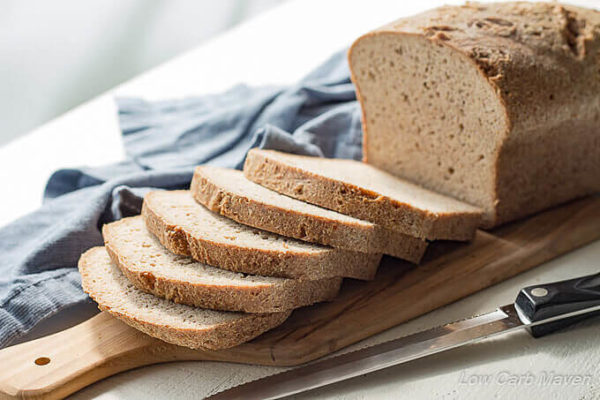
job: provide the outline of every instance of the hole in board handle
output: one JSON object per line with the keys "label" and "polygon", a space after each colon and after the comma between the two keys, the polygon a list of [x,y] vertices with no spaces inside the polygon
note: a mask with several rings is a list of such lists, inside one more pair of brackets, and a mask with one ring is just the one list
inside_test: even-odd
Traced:
{"label": "hole in board handle", "polygon": [[47,357],[38,357],[34,362],[35,364],[39,366],[43,366],[49,364],[51,360]]}

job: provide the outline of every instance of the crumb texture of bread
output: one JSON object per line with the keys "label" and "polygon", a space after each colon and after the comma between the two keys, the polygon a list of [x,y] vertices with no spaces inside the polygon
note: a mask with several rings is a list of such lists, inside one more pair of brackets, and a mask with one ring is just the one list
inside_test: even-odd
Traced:
{"label": "crumb texture of bread", "polygon": [[241,171],[209,166],[196,167],[191,187],[193,197],[211,210],[241,223],[271,232],[305,241],[326,245],[358,253],[370,254],[378,258],[383,253],[417,263],[425,250],[426,243],[421,240],[367,221],[362,220],[304,202],[278,193],[246,179]]}
{"label": "crumb texture of bread", "polygon": [[368,163],[441,193],[447,194],[482,208],[484,212],[483,227],[492,227],[590,193],[600,191],[600,11],[552,3],[487,3],[469,3],[463,6],[446,6],[390,23],[357,39],[349,51],[349,64],[361,106],[364,135],[363,156]]}
{"label": "crumb texture of bread", "polygon": [[341,278],[333,278],[318,280],[301,280],[242,274],[214,267],[195,261],[189,257],[172,253],[163,247],[158,240],[147,229],[141,216],[122,219],[104,226],[103,231],[106,249],[113,262],[136,287],[142,290],[178,303],[217,310],[263,313],[278,312],[313,304],[320,301],[330,300],[336,296],[341,284]]}
{"label": "crumb texture of bread", "polygon": [[313,280],[337,277],[346,277],[368,280],[374,278],[380,258],[297,240],[241,224],[231,219],[211,211],[196,202],[189,191],[154,191],[146,194],[144,201],[142,213],[149,231],[153,233],[167,249],[176,254],[188,255],[203,263],[231,271],[260,275]]}
{"label": "crumb texture of bread", "polygon": [[381,225],[412,236],[430,239],[461,240],[471,240],[481,219],[482,210],[465,203],[429,190],[392,175],[369,164],[353,160],[333,159],[296,155],[269,150],[252,149],[248,154],[244,167],[244,173],[247,178],[261,185],[285,195]]}
{"label": "crumb texture of bread", "polygon": [[251,314],[203,309],[175,303],[144,292],[135,287],[112,262],[106,250],[101,246],[89,250],[81,256],[78,267],[82,277],[82,287],[98,305],[100,309],[107,312],[133,327],[149,335],[170,343],[195,349],[202,348],[216,350],[232,347],[250,340],[264,332],[279,325],[290,315],[290,311],[265,314]]}

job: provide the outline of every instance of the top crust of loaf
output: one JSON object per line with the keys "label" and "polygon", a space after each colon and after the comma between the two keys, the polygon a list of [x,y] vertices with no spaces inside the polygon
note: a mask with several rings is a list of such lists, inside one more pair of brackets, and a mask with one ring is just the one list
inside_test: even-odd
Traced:
{"label": "top crust of loaf", "polygon": [[368,164],[352,160],[331,159],[296,155],[267,150],[252,149],[248,154],[244,168],[244,173],[247,178],[271,189],[295,198],[349,215],[376,223],[412,236],[430,239],[471,240],[482,215],[481,209],[423,188],[378,169]]}
{"label": "top crust of loaf", "polygon": [[[471,59],[495,89],[508,111],[507,121],[512,125],[526,124],[529,129],[535,127],[537,122],[563,121],[564,115],[558,96],[572,92],[572,75],[576,74],[587,84],[577,88],[583,92],[579,96],[593,98],[597,106],[600,77],[597,68],[597,59],[600,49],[600,12],[590,9],[553,3],[514,2],[510,3],[468,3],[462,6],[445,6],[387,24],[365,36],[389,33],[414,34],[424,36],[437,44],[451,47]],[[592,118],[598,112],[591,107],[584,107],[580,112],[591,113]],[[535,65],[530,65],[534,53],[536,60]],[[542,109],[548,110],[540,115]]]}

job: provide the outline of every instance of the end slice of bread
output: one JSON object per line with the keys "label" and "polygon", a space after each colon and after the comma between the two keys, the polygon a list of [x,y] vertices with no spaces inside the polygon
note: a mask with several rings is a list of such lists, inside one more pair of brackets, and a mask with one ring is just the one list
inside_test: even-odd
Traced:
{"label": "end slice of bread", "polygon": [[174,344],[196,349],[205,348],[214,350],[232,347],[252,339],[264,332],[279,325],[290,315],[290,311],[266,314],[250,314],[208,310],[175,303],[141,291],[134,286],[111,261],[110,257],[103,247],[97,247],[89,250],[82,255],[79,261],[79,270],[81,274],[83,290],[98,303],[99,308],[122,320],[129,325],[149,335]]}
{"label": "end slice of bread", "polygon": [[189,191],[156,191],[146,194],[142,212],[148,230],[154,234],[167,249],[176,254],[188,255],[201,262],[224,269],[251,274],[313,280],[336,277],[347,277],[366,280],[374,278],[381,256],[336,249],[331,247],[300,241],[244,225],[209,210],[195,201]]}
{"label": "end slice of bread", "polygon": [[280,194],[255,183],[245,178],[241,171],[209,166],[201,166],[196,168],[191,187],[192,194],[196,200],[213,211],[226,216],[238,222],[264,230],[310,242],[323,244],[350,251],[369,253],[383,253],[414,262],[419,262],[428,244],[421,240],[367,221],[362,220],[320,207]]}
{"label": "end slice of bread", "polygon": [[396,177],[371,165],[359,161],[302,156],[268,150],[252,149],[248,154],[244,167],[244,174],[248,179],[277,192],[332,210],[372,222],[413,236],[430,239],[461,240],[469,240],[473,238],[477,227],[481,221],[483,210],[452,198],[421,187],[410,182]]}
{"label": "end slice of bread", "polygon": [[123,219],[103,226],[103,233],[106,249],[112,260],[135,286],[144,291],[175,302],[209,309],[258,313],[273,313],[296,308],[331,299],[337,295],[342,279],[334,278],[319,280],[300,280],[242,274],[202,264],[188,257],[171,253],[147,230],[142,218],[138,216]]}

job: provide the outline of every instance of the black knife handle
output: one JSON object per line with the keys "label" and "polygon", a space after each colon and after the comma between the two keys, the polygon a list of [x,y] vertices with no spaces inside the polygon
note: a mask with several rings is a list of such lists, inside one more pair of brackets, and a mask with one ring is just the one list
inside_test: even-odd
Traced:
{"label": "black knife handle", "polygon": [[[600,305],[600,273],[553,283],[529,286],[521,290],[516,300],[515,304],[527,320],[534,322],[595,306]],[[600,312],[593,312],[531,327],[531,334],[536,338],[553,332],[595,315],[600,315]]]}

